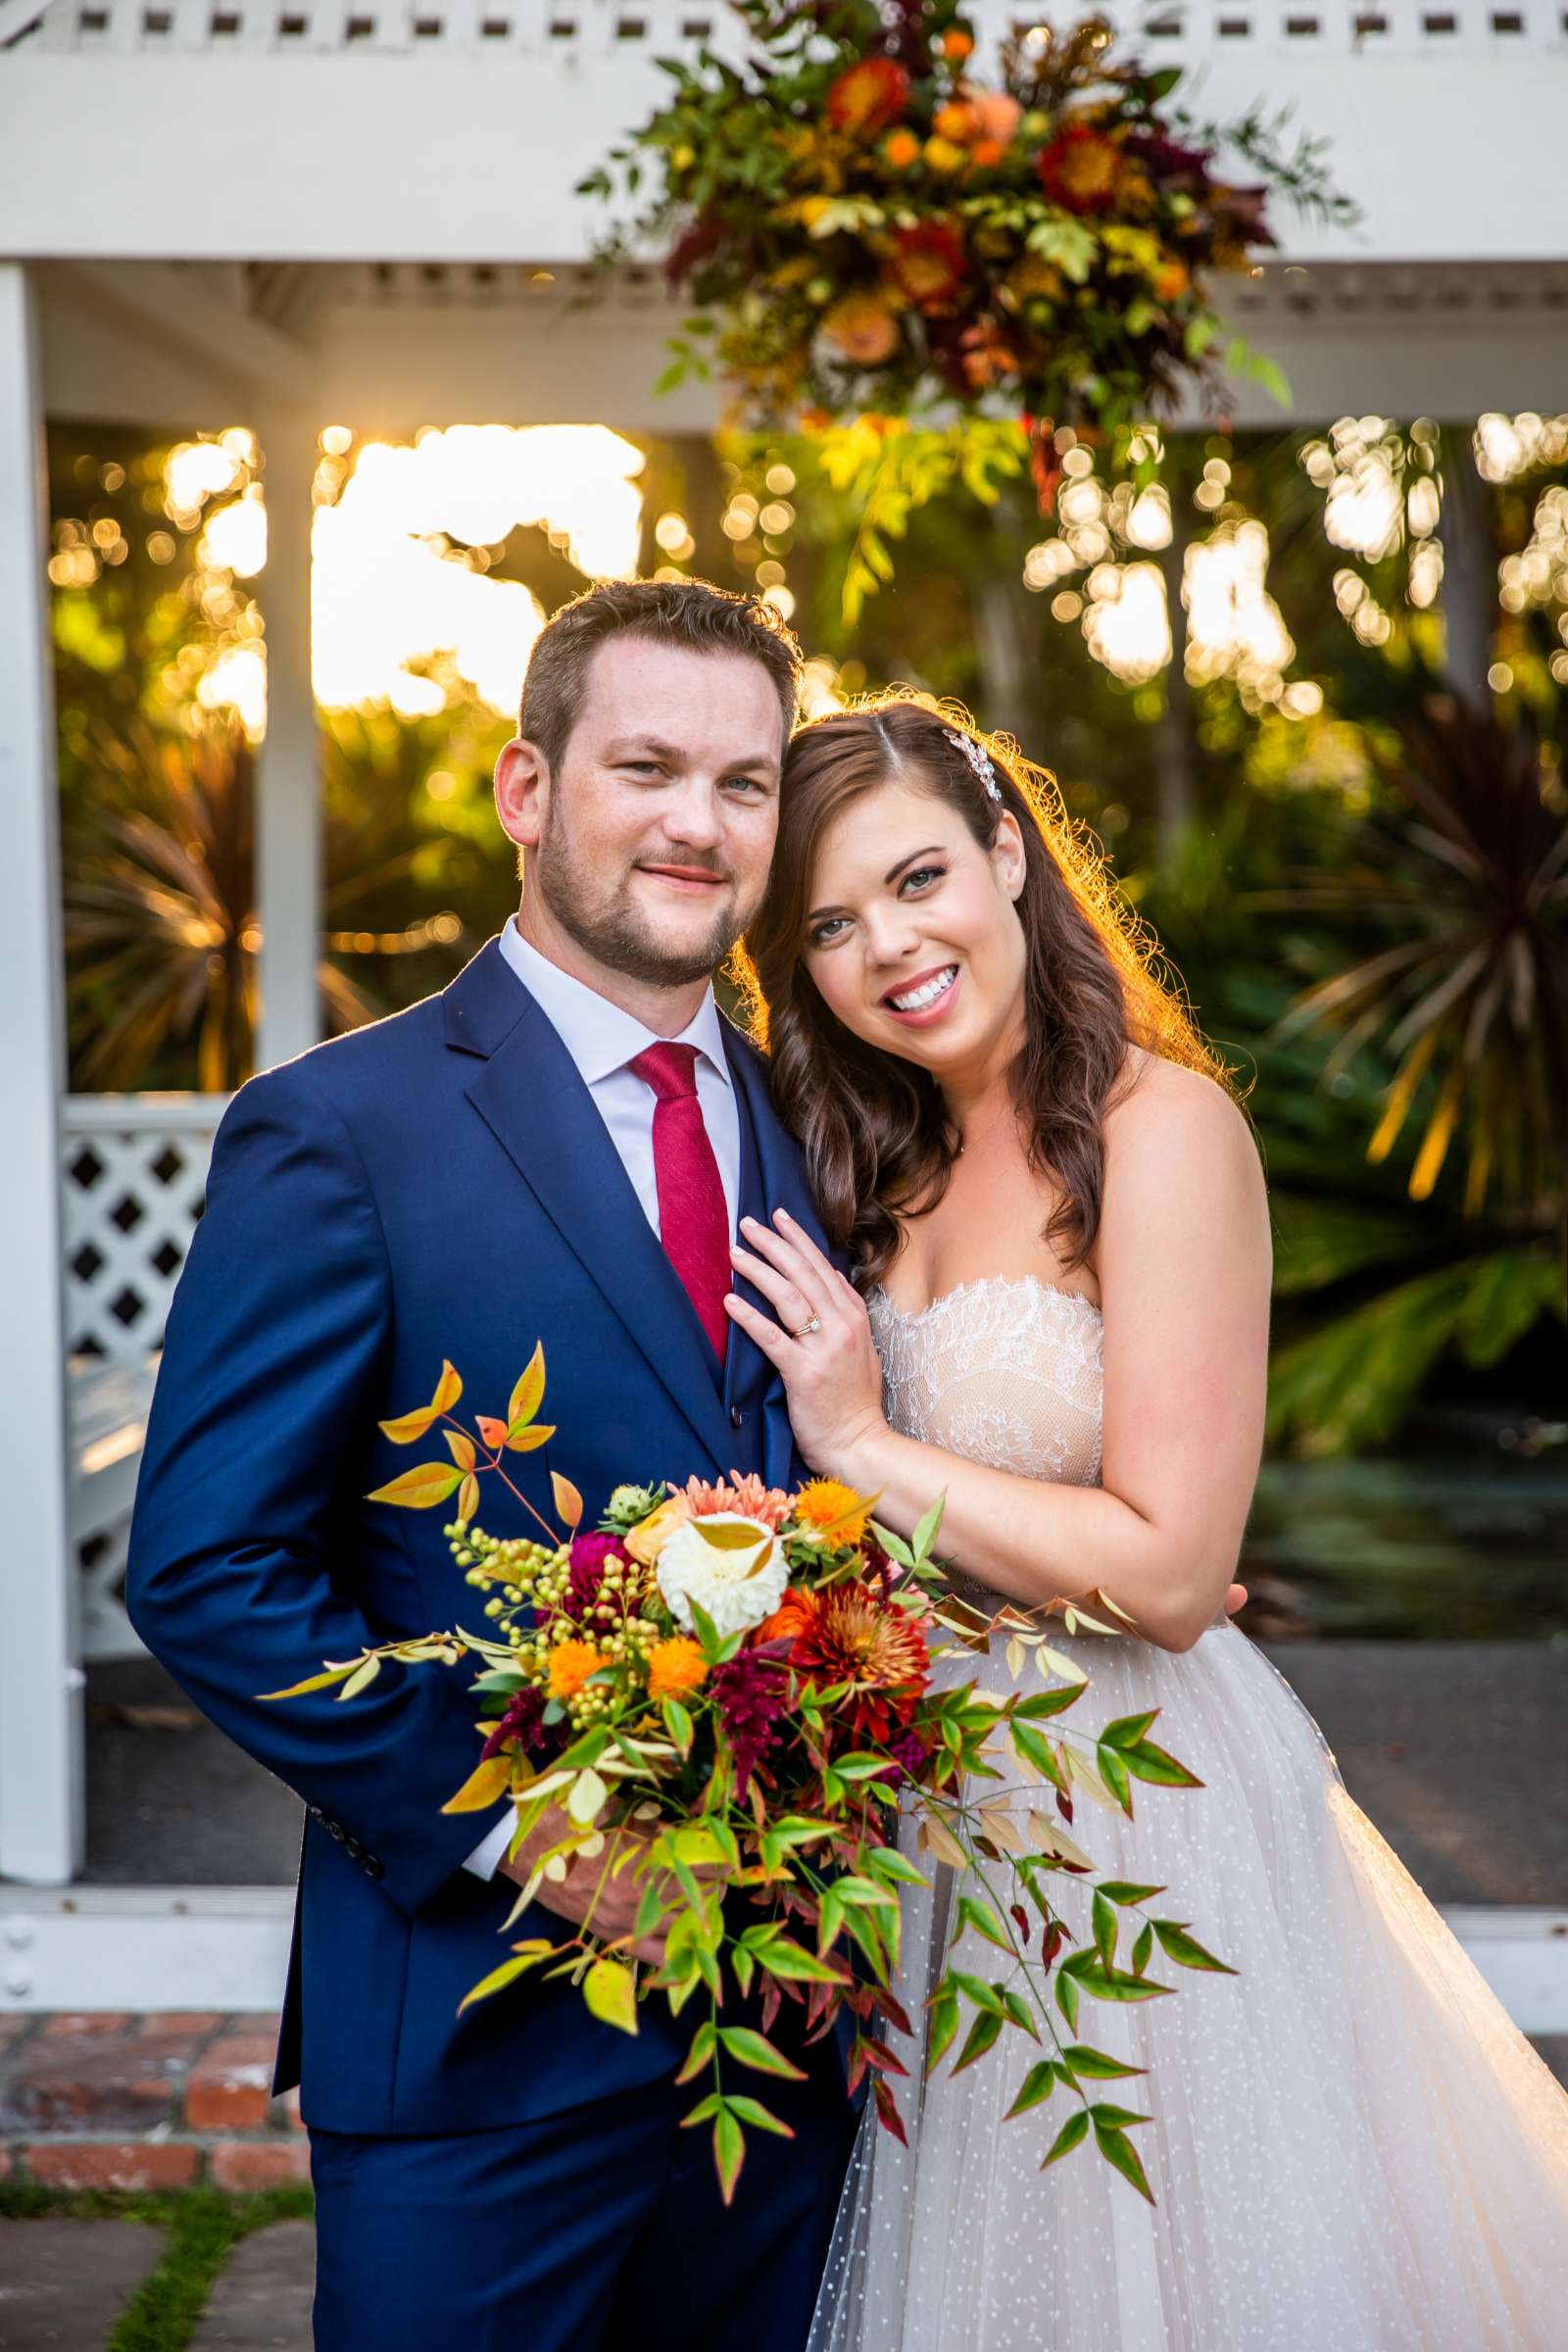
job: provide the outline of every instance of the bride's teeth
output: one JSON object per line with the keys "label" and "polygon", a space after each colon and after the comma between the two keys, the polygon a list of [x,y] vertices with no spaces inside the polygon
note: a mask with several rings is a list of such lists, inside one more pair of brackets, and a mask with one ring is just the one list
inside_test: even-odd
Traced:
{"label": "bride's teeth", "polygon": [[935,1001],[950,988],[956,976],[956,967],[949,967],[947,971],[915,991],[905,995],[891,997],[890,1002],[895,1009],[907,1010],[923,1009]]}

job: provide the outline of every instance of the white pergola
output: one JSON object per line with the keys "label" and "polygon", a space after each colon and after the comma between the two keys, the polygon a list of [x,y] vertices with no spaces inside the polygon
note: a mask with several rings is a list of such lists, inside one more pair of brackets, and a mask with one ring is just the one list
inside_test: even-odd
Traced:
{"label": "white pergola", "polygon": [[[172,1276],[153,1263],[183,1250],[220,1103],[209,1099],[66,1096],[42,452],[48,417],[201,431],[241,419],[264,447],[270,547],[264,578],[269,721],[259,762],[259,902],[264,930],[264,1065],[315,1043],[320,886],[316,725],[310,675],[310,495],[319,426],[334,419],[391,441],[431,423],[600,421],[633,431],[706,429],[710,394],[654,395],[672,312],[656,270],[628,277],[610,306],[570,315],[565,304],[601,215],[572,185],[663,88],[653,58],[735,40],[723,0],[0,0],[0,784],[9,822],[0,873],[0,1020],[9,1131],[0,1163],[0,1289],[10,1311],[0,1471],[10,1523],[0,1570],[0,1876],[44,1889],[70,1886],[83,1854],[81,1658],[116,1642],[112,1578],[128,1509],[148,1366]],[[1554,0],[1219,0],[1117,11],[1152,56],[1190,68],[1194,109],[1224,119],[1259,98],[1333,140],[1335,173],[1364,210],[1353,231],[1304,227],[1276,206],[1288,248],[1230,297],[1237,325],[1283,363],[1300,422],[1365,412],[1470,421],[1482,411],[1568,406],[1568,272],[1560,233],[1561,127],[1568,119],[1568,8]],[[1008,24],[1080,12],[973,0],[982,62]],[[68,1359],[89,1327],[110,1356],[89,1385],[68,1379]],[[107,1285],[124,1279],[142,1300],[132,1337],[104,1313]],[[1273,404],[1239,386],[1231,412],[1240,423],[1281,423]],[[127,1198],[138,1211],[127,1234],[110,1213]]]}

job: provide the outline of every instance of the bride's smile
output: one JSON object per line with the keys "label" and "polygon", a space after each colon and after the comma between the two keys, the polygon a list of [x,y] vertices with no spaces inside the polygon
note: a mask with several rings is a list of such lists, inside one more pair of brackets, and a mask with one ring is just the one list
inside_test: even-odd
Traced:
{"label": "bride's smile", "polygon": [[967,1093],[1015,1054],[1023,1004],[1024,939],[1014,904],[1023,879],[1023,847],[1015,818],[1004,814],[991,849],[982,848],[956,809],[906,782],[891,781],[853,800],[825,830],[818,853],[806,930],[805,968],[833,1015],[853,1034],[918,1063]]}

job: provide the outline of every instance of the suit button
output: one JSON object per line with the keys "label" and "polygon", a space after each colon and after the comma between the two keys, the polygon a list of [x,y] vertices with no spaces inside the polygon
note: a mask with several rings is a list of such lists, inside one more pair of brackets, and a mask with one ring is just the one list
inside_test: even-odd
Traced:
{"label": "suit button", "polygon": [[363,1866],[368,1876],[375,1880],[384,1876],[384,1865],[378,1857],[368,1853],[363,1860]]}
{"label": "suit button", "polygon": [[366,1850],[361,1842],[351,1836],[345,1838],[345,1850],[350,1857],[358,1861],[364,1859]]}
{"label": "suit button", "polygon": [[307,1808],[309,1818],[318,1823],[324,1823],[324,1815],[319,1807],[312,1805]]}
{"label": "suit button", "polygon": [[332,1838],[340,1843],[345,1841],[346,1834],[342,1826],[334,1820],[329,1819],[325,1822],[325,1826]]}
{"label": "suit button", "polygon": [[745,1415],[743,1409],[737,1405],[730,1407],[729,1417],[732,1428],[739,1430],[744,1426]]}

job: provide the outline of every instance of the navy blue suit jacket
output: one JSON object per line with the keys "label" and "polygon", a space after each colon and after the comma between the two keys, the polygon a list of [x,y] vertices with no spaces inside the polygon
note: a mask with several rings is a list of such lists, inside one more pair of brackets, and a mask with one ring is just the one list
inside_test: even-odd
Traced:
{"label": "navy blue suit jacket", "polygon": [[[413,1513],[364,1498],[421,1454],[392,1447],[375,1424],[426,1401],[448,1356],[466,1384],[461,1410],[499,1414],[537,1339],[546,1347],[546,1420],[560,1435],[512,1470],[548,1518],[552,1469],[583,1492],[591,1525],[614,1483],[752,1470],[782,1486],[801,1476],[780,1383],[757,1348],[733,1331],[721,1372],[565,1048],[491,940],[443,994],[258,1077],[238,1092],[215,1143],[207,1203],[172,1303],[138,1488],[125,1589],[131,1623],[198,1706],[307,1802],[305,1832],[276,2087],[301,2081],[305,2120],[337,2132],[424,2134],[528,2121],[668,2075],[690,2036],[658,1999],[644,2003],[636,2038],[592,2021],[570,1984],[528,1983],[457,2016],[463,1994],[507,1952],[497,1934],[516,1889],[462,1869],[488,1817],[440,1812],[478,1758],[468,1667],[391,1668],[346,1705],[330,1692],[263,1705],[257,1698],[375,1642],[466,1622],[478,1603],[449,1555],[442,1509]],[[762,1060],[733,1033],[725,1038],[740,1106],[742,1209],[762,1217],[781,1204],[819,1237],[798,1152],[771,1114]],[[489,1480],[478,1515],[492,1534],[529,1531],[516,1502]],[[564,1923],[534,1906],[512,1933],[566,1937]]]}

